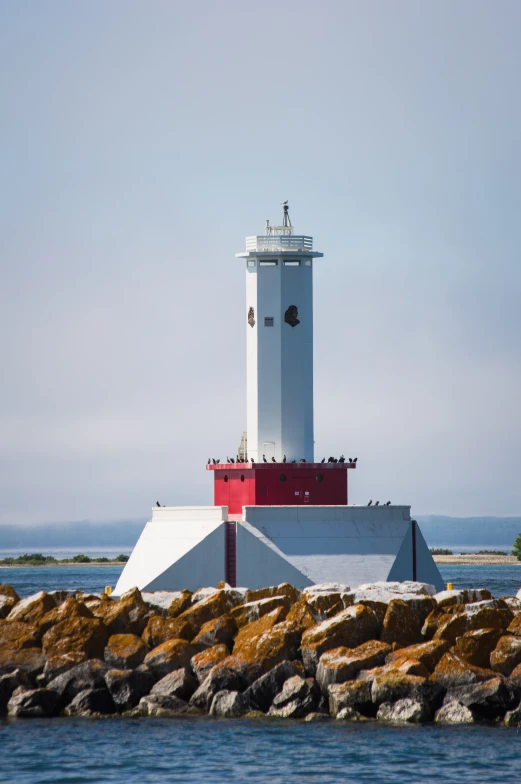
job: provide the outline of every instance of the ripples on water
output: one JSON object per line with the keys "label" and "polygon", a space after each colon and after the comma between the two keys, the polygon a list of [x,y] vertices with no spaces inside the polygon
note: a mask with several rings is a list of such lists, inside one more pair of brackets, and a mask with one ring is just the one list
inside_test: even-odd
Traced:
{"label": "ripples on water", "polygon": [[518,755],[521,731],[512,728],[419,726],[415,727],[392,727],[371,723],[359,725],[332,721],[319,724],[276,721],[272,720],[148,719],[143,720],[121,719],[85,720],[28,720],[0,724],[0,780],[22,784],[66,784],[128,782],[194,782],[208,784],[227,782],[267,782],[281,784],[289,781],[328,784],[342,782],[384,784],[411,782],[477,783],[518,782],[521,778]]}

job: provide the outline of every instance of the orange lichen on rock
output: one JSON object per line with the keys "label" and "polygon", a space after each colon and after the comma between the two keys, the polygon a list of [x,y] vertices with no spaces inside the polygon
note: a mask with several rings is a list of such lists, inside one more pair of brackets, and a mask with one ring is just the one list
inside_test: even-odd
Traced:
{"label": "orange lichen on rock", "polygon": [[479,667],[487,669],[490,667],[490,655],[496,646],[503,633],[501,629],[489,629],[485,628],[468,631],[462,636],[458,638],[453,648],[453,652],[473,665]]}
{"label": "orange lichen on rock", "polygon": [[386,663],[388,664],[411,660],[417,661],[424,665],[429,673],[432,673],[443,655],[448,651],[450,644],[446,641],[440,640],[438,641],[430,641],[413,645],[398,649],[388,654],[386,658]]}
{"label": "orange lichen on rock", "polygon": [[104,655],[105,661],[115,668],[120,669],[132,669],[140,665],[148,652],[148,647],[138,636],[131,634],[117,634],[110,637],[105,648]]}
{"label": "orange lichen on rock", "polygon": [[192,657],[191,662],[192,669],[200,683],[202,683],[212,668],[218,663],[229,657],[230,653],[226,645],[222,644],[218,644],[199,653]]}
{"label": "orange lichen on rock", "polygon": [[431,676],[431,680],[447,688],[451,688],[459,686],[477,683],[496,677],[497,674],[490,669],[477,667],[471,664],[462,657],[457,655],[453,651],[448,651],[441,659],[435,669]]}
{"label": "orange lichen on rock", "polygon": [[422,641],[421,628],[419,619],[413,609],[400,599],[393,599],[389,603],[383,622],[382,629],[380,636],[381,640],[388,643],[396,643],[404,647],[416,644]]}
{"label": "orange lichen on rock", "polygon": [[42,642],[43,650],[46,656],[53,657],[63,654],[73,653],[84,654],[87,659],[102,659],[108,636],[104,623],[98,618],[71,617],[54,625],[43,635]]}
{"label": "orange lichen on rock", "polygon": [[65,620],[74,617],[93,618],[94,616],[91,610],[82,603],[77,601],[74,597],[69,597],[60,605],[52,609],[42,617],[38,623],[39,630],[41,635],[45,634],[52,626]]}
{"label": "orange lichen on rock", "polygon": [[229,614],[236,621],[238,629],[246,625],[261,618],[273,610],[279,608],[283,608],[286,615],[292,604],[292,599],[286,595],[270,597],[245,603],[232,609]]}
{"label": "orange lichen on rock", "polygon": [[287,583],[283,583],[276,586],[270,586],[262,589],[248,590],[246,594],[246,601],[247,603],[277,596],[287,596],[293,604],[300,599],[302,595],[299,590]]}
{"label": "orange lichen on rock", "polygon": [[56,606],[54,598],[43,590],[17,602],[7,617],[7,621],[19,621],[29,623],[38,623],[44,615]]}
{"label": "orange lichen on rock", "polygon": [[233,647],[233,642],[238,630],[236,621],[228,615],[223,615],[209,621],[203,625],[193,641],[194,645],[205,647],[212,647],[217,644],[224,644],[231,650]]}
{"label": "orange lichen on rock", "polygon": [[490,663],[491,669],[504,675],[510,675],[515,668],[521,663],[521,637],[513,635],[505,635],[500,638],[495,648],[490,655]]}
{"label": "orange lichen on rock", "polygon": [[316,625],[317,622],[315,618],[314,614],[305,599],[301,599],[294,603],[286,617],[286,621],[291,623],[303,632],[308,629]]}
{"label": "orange lichen on rock", "polygon": [[190,642],[193,636],[193,630],[190,624],[186,621],[176,618],[154,615],[149,619],[146,627],[142,635],[143,640],[151,649],[171,639],[184,639]]}

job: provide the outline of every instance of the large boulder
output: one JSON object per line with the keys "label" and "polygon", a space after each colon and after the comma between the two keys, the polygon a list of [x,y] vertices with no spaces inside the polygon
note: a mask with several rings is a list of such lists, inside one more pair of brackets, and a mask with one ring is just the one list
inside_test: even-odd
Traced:
{"label": "large boulder", "polygon": [[184,667],[189,667],[191,658],[197,653],[197,649],[185,640],[177,639],[172,639],[158,646],[149,652],[144,659],[144,663],[154,674],[157,678],[161,678],[174,670]]}
{"label": "large boulder", "polygon": [[251,707],[246,696],[236,691],[223,690],[218,692],[213,698],[209,713],[213,716],[224,718],[238,718],[244,715],[250,711]]}
{"label": "large boulder", "polygon": [[412,608],[400,599],[393,599],[389,603],[383,622],[380,637],[381,640],[390,644],[395,643],[400,646],[406,647],[421,642],[423,639],[421,633],[421,624],[418,616]]}
{"label": "large boulder", "polygon": [[153,675],[145,666],[141,666],[133,670],[110,669],[105,674],[105,682],[109,693],[113,702],[117,709],[121,711],[130,709],[139,704],[141,698],[149,694],[154,685],[155,680]]}
{"label": "large boulder", "polygon": [[253,602],[268,598],[286,596],[290,599],[292,604],[299,600],[303,594],[299,590],[287,583],[284,583],[276,586],[270,586],[260,589],[248,590],[245,599],[245,603]]}
{"label": "large boulder", "polygon": [[82,603],[77,601],[74,597],[68,597],[62,602],[54,607],[41,618],[38,623],[39,632],[42,636],[54,625],[63,621],[74,618],[93,618],[94,616],[91,610]]}
{"label": "large boulder", "polygon": [[234,657],[242,661],[245,666],[258,666],[262,672],[267,672],[278,663],[287,659],[291,660],[296,658],[299,648],[302,634],[300,630],[289,622],[280,620],[285,614],[284,608],[280,607],[265,615],[259,620],[251,623],[241,629],[236,637],[233,651]]}
{"label": "large boulder", "polygon": [[510,675],[515,668],[521,663],[521,637],[510,635],[505,635],[500,638],[495,648],[490,655],[490,663],[491,669],[504,675]]}
{"label": "large boulder", "polygon": [[149,619],[146,627],[142,635],[142,638],[146,645],[153,648],[171,639],[184,639],[190,642],[193,636],[193,632],[191,624],[178,618],[165,617],[158,615],[154,615]]}
{"label": "large boulder", "polygon": [[86,689],[77,694],[65,709],[64,713],[68,716],[93,716],[114,713],[116,708],[108,691],[103,687],[98,689]]}
{"label": "large boulder", "polygon": [[286,621],[302,632],[316,625],[317,621],[314,612],[305,600],[306,599],[300,599],[292,605],[292,606],[286,617]]}
{"label": "large boulder", "polygon": [[19,651],[24,649],[38,647],[40,634],[36,625],[22,622],[12,621],[7,620],[0,623],[0,651]]}
{"label": "large boulder", "polygon": [[506,604],[501,600],[490,599],[462,606],[449,607],[447,612],[440,618],[433,639],[446,639],[453,645],[457,639],[469,631],[488,628],[506,630],[513,618],[512,613]]}
{"label": "large boulder", "polygon": [[355,678],[361,670],[371,669],[383,665],[387,656],[391,650],[391,646],[385,642],[371,640],[353,649],[341,647],[326,652],[320,658],[316,673],[316,680],[323,692],[327,692],[330,685],[347,681]]}
{"label": "large boulder", "polygon": [[103,661],[94,659],[80,664],[51,680],[47,685],[48,690],[56,692],[59,698],[59,703],[62,707],[69,703],[82,690],[88,689],[105,688],[105,675],[109,668]]}
{"label": "large boulder", "polygon": [[517,636],[521,636],[521,610],[514,617],[507,629],[509,633]]}
{"label": "large boulder", "polygon": [[285,609],[284,618],[292,605],[292,600],[290,596],[283,595],[279,596],[269,597],[245,603],[234,608],[230,611],[230,615],[236,622],[239,629],[248,624],[261,618],[273,610],[280,608]]}
{"label": "large boulder", "polygon": [[155,684],[150,693],[153,695],[168,696],[174,696],[184,701],[188,701],[195,692],[198,687],[198,682],[185,668],[181,668],[170,673]]}
{"label": "large boulder", "polygon": [[432,710],[429,705],[425,701],[406,698],[395,701],[395,703],[385,702],[381,704],[376,715],[378,720],[396,723],[421,723],[431,721],[433,716]]}
{"label": "large boulder", "polygon": [[88,657],[86,653],[81,651],[76,653],[72,651],[55,655],[50,655],[44,659],[43,675],[46,679],[47,683],[81,663],[87,661]]}
{"label": "large boulder", "polygon": [[251,705],[256,709],[267,712],[275,697],[282,688],[286,680],[297,674],[304,675],[301,662],[293,662],[286,660],[276,665],[270,670],[252,683],[248,688],[245,693]]}
{"label": "large boulder", "polygon": [[54,598],[44,591],[40,591],[16,602],[6,619],[11,622],[22,622],[36,624],[41,620],[46,613],[56,606]]}
{"label": "large boulder", "polygon": [[230,653],[226,645],[222,644],[218,644],[199,653],[192,657],[190,664],[199,684],[204,681],[213,667],[220,662],[229,657]]}
{"label": "large boulder", "polygon": [[443,705],[436,713],[434,719],[436,723],[455,724],[470,724],[475,722],[474,716],[470,709],[464,706],[456,700],[453,700]]}
{"label": "large boulder", "polygon": [[0,715],[4,714],[7,709],[7,704],[13,693],[19,687],[30,688],[30,682],[26,673],[21,670],[14,670],[16,671],[0,676]]}
{"label": "large boulder", "polygon": [[170,591],[142,592],[142,598],[148,608],[158,615],[175,617],[188,608],[191,604],[192,592],[185,589],[181,591]]}
{"label": "large boulder", "polygon": [[164,717],[180,715],[191,712],[187,703],[175,696],[149,695],[141,699],[139,705],[139,710],[142,715],[155,716],[162,716]]}
{"label": "large boulder", "polygon": [[495,677],[496,673],[489,669],[477,667],[471,664],[465,659],[451,651],[447,651],[443,656],[437,665],[431,677],[432,681],[439,684],[448,689],[460,686],[478,683],[489,679]]}
{"label": "large boulder", "polygon": [[89,605],[94,615],[102,619],[107,627],[110,635],[130,633],[140,636],[143,632],[148,622],[149,618],[153,613],[143,600],[141,593],[137,588],[133,588],[116,600],[100,601],[97,606]]}
{"label": "large boulder", "polygon": [[249,673],[241,667],[242,663],[237,661],[233,656],[214,666],[203,683],[199,687],[192,696],[189,704],[208,712],[212,703],[214,696],[220,691],[238,691],[243,693],[253,680],[250,681]]}
{"label": "large boulder", "polygon": [[33,678],[35,678],[43,672],[46,661],[40,647],[32,647],[14,651],[6,650],[0,651],[0,672],[8,673],[20,668]]}
{"label": "large boulder", "polygon": [[[336,584],[330,583],[310,587],[304,590],[303,594],[303,598],[308,606],[316,622],[321,622],[326,619],[335,615],[347,606],[344,602],[343,597],[350,592],[349,586],[343,586]],[[348,604],[351,605],[353,602],[349,600]]]}
{"label": "large boulder", "polygon": [[361,585],[357,589],[342,597],[345,605],[359,603],[369,607],[377,613],[378,617],[382,620],[391,601],[399,599],[409,606],[417,615],[421,624],[430,612],[437,607],[434,597],[427,591],[435,589],[428,584],[415,583],[407,581],[403,583],[387,582]]}
{"label": "large boulder", "polygon": [[20,598],[12,586],[2,584],[0,587],[0,619],[3,619],[7,617],[13,608],[20,600]]}
{"label": "large boulder", "polygon": [[458,656],[464,659],[472,665],[486,669],[490,668],[490,656],[504,632],[500,629],[483,628],[470,631],[458,638],[453,648],[453,652]]}
{"label": "large boulder", "polygon": [[231,651],[234,639],[237,634],[237,624],[235,620],[228,615],[223,615],[219,617],[211,620],[204,624],[197,635],[193,640],[194,645],[203,648],[208,648],[220,644],[225,644]]}
{"label": "large boulder", "polygon": [[352,680],[341,684],[335,684],[329,687],[329,709],[331,716],[338,718],[343,710],[352,711],[368,716],[374,716],[376,712],[372,699],[372,684],[370,681]]}
{"label": "large boulder", "polygon": [[493,720],[504,715],[506,711],[514,707],[518,701],[514,692],[501,677],[496,677],[475,685],[453,690],[447,695],[446,702],[455,697],[458,702],[471,710],[475,717],[489,720]]}
{"label": "large boulder", "polygon": [[28,690],[23,687],[19,687],[13,693],[7,705],[7,711],[9,716],[19,718],[43,718],[50,717],[56,714],[58,710],[58,696],[56,693],[44,688]]}
{"label": "large boulder", "polygon": [[439,608],[447,608],[456,605],[464,605],[485,600],[489,600],[493,598],[490,592],[486,589],[453,589],[440,592],[433,596]]}
{"label": "large boulder", "polygon": [[316,711],[320,695],[315,681],[311,678],[305,679],[298,675],[296,675],[285,681],[281,691],[275,697],[267,715],[284,718],[302,718],[312,712]]}
{"label": "large boulder", "polygon": [[446,641],[441,640],[439,641],[430,641],[409,646],[392,651],[386,656],[386,664],[397,663],[406,660],[412,660],[420,662],[426,668],[429,673],[432,673],[443,655],[449,650],[450,644]]}
{"label": "large boulder", "polygon": [[143,641],[135,635],[131,634],[117,634],[110,637],[105,648],[104,655],[105,661],[115,669],[132,669],[142,664],[149,650]]}
{"label": "large boulder", "polygon": [[107,640],[107,629],[103,622],[98,618],[71,617],[54,625],[42,636],[42,647],[46,656],[51,657],[70,653],[83,656],[85,660],[103,658],[104,651]]}
{"label": "large boulder", "polygon": [[310,674],[314,674],[321,655],[327,651],[343,646],[353,648],[378,636],[378,620],[374,610],[359,604],[347,608],[331,618],[305,631],[302,637],[302,655],[306,671]]}
{"label": "large boulder", "polygon": [[358,590],[365,591],[373,590],[378,591],[384,590],[397,595],[413,595],[424,596],[422,595],[433,596],[437,593],[434,585],[427,583],[412,581],[377,581],[372,583],[362,584],[358,586]]}
{"label": "large boulder", "polygon": [[445,691],[443,687],[423,677],[401,673],[397,671],[390,671],[377,676],[372,682],[371,692],[372,700],[375,705],[380,705],[385,702],[393,703],[402,699],[410,699],[438,707],[441,705]]}
{"label": "large boulder", "polygon": [[243,593],[232,589],[220,589],[207,598],[196,602],[183,612],[179,617],[190,624],[194,636],[200,631],[201,627],[209,621],[229,613],[236,606],[243,603]]}

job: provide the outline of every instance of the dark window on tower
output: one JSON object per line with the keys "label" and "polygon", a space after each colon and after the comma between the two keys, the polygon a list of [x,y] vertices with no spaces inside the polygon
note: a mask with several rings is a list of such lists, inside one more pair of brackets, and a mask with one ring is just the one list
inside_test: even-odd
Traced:
{"label": "dark window on tower", "polygon": [[264,322],[264,326],[267,327],[273,327],[274,325],[274,317],[265,317]]}

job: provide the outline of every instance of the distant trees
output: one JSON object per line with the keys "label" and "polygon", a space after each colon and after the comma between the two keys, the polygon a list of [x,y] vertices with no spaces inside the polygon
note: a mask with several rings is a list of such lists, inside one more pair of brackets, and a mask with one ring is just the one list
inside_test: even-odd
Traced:
{"label": "distant trees", "polygon": [[124,554],[121,554],[117,556],[115,560],[122,563],[126,563],[129,559],[129,556]]}
{"label": "distant trees", "polygon": [[521,561],[521,533],[519,533],[516,539],[515,539],[511,553],[513,556],[517,557],[517,559]]}
{"label": "distant trees", "polygon": [[432,555],[453,555],[453,551],[449,549],[441,548],[430,548],[430,551]]}

